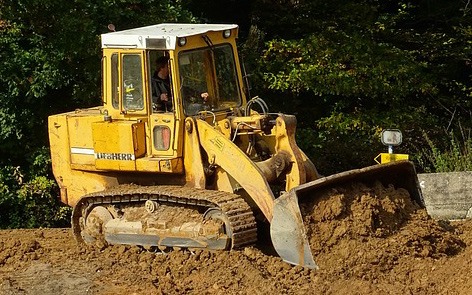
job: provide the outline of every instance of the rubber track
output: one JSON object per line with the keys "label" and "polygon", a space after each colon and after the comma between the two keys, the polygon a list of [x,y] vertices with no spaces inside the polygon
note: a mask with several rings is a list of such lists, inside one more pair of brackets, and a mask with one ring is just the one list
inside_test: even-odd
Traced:
{"label": "rubber track", "polygon": [[163,203],[176,203],[185,205],[198,206],[209,208],[218,208],[227,215],[232,232],[232,242],[231,249],[235,249],[255,244],[257,237],[257,225],[251,209],[244,199],[238,195],[226,192],[174,186],[142,186],[126,184],[122,185],[103,191],[89,194],[82,197],[74,208],[72,215],[72,226],[75,238],[80,243],[84,242],[81,235],[80,222],[80,218],[87,215],[96,205],[131,204],[151,200]]}

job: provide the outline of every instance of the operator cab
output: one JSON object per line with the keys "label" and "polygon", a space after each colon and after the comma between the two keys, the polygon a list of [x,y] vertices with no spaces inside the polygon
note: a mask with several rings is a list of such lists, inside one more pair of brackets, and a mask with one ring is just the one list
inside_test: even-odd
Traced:
{"label": "operator cab", "polygon": [[[104,55],[104,66],[106,67],[106,59],[110,59],[110,76],[103,79],[111,78],[111,93],[105,91],[104,96],[105,107],[110,113],[135,115],[145,113],[149,114],[155,112],[171,112],[180,113],[185,116],[192,116],[203,110],[214,111],[241,106],[243,99],[243,94],[239,69],[239,64],[235,47],[235,41],[238,29],[236,25],[162,24],[118,32],[107,33],[102,35],[102,44]],[[153,83],[159,70],[156,63],[163,56],[168,57],[168,66],[169,100],[172,108],[160,106],[160,102],[153,105]],[[109,108],[110,101],[113,108]]]}
{"label": "operator cab", "polygon": [[[220,113],[239,107],[245,103],[242,80],[235,42],[238,31],[237,25],[175,24],[161,24],[134,29],[102,34],[103,62],[103,110],[111,121],[136,121],[146,132],[134,139],[144,152],[136,156],[138,164],[138,158],[173,160],[178,167],[182,163],[174,159],[182,158],[183,148],[184,121],[186,117],[197,115],[203,111],[214,113]],[[173,169],[174,164],[169,163],[170,172],[178,172],[180,168]],[[163,58],[167,61],[166,69],[161,72]]]}

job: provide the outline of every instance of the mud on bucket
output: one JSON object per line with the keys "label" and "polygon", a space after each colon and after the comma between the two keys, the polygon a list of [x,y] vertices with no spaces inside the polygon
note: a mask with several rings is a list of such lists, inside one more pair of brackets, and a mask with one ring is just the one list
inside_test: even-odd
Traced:
{"label": "mud on bucket", "polygon": [[271,239],[275,249],[282,259],[289,263],[315,269],[319,268],[314,260],[307,235],[307,230],[304,224],[299,202],[304,203],[320,196],[319,192],[330,187],[342,187],[352,182],[357,182],[369,185],[378,182],[385,186],[393,186],[407,190],[411,199],[416,206],[425,208],[414,166],[410,161],[399,161],[352,170],[328,176],[299,186],[291,190],[274,201],[274,211],[270,229]]}

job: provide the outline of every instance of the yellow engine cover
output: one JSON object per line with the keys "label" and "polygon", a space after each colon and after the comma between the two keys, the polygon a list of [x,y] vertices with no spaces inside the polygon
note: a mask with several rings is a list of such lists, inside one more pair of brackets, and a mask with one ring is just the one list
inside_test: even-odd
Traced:
{"label": "yellow engine cover", "polygon": [[95,165],[97,169],[104,170],[136,171],[136,159],[145,155],[145,125],[143,122],[129,121],[119,121],[107,122],[104,121],[92,123],[92,128],[95,159]]}

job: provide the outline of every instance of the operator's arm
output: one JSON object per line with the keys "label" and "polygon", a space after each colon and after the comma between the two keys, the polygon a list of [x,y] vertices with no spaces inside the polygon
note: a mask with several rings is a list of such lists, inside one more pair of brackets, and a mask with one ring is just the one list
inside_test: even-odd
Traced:
{"label": "operator's arm", "polygon": [[185,100],[185,106],[186,114],[189,115],[194,115],[202,111],[208,110],[212,107],[207,103],[208,101],[208,94],[209,93],[206,92],[202,93],[198,96],[187,96]]}

